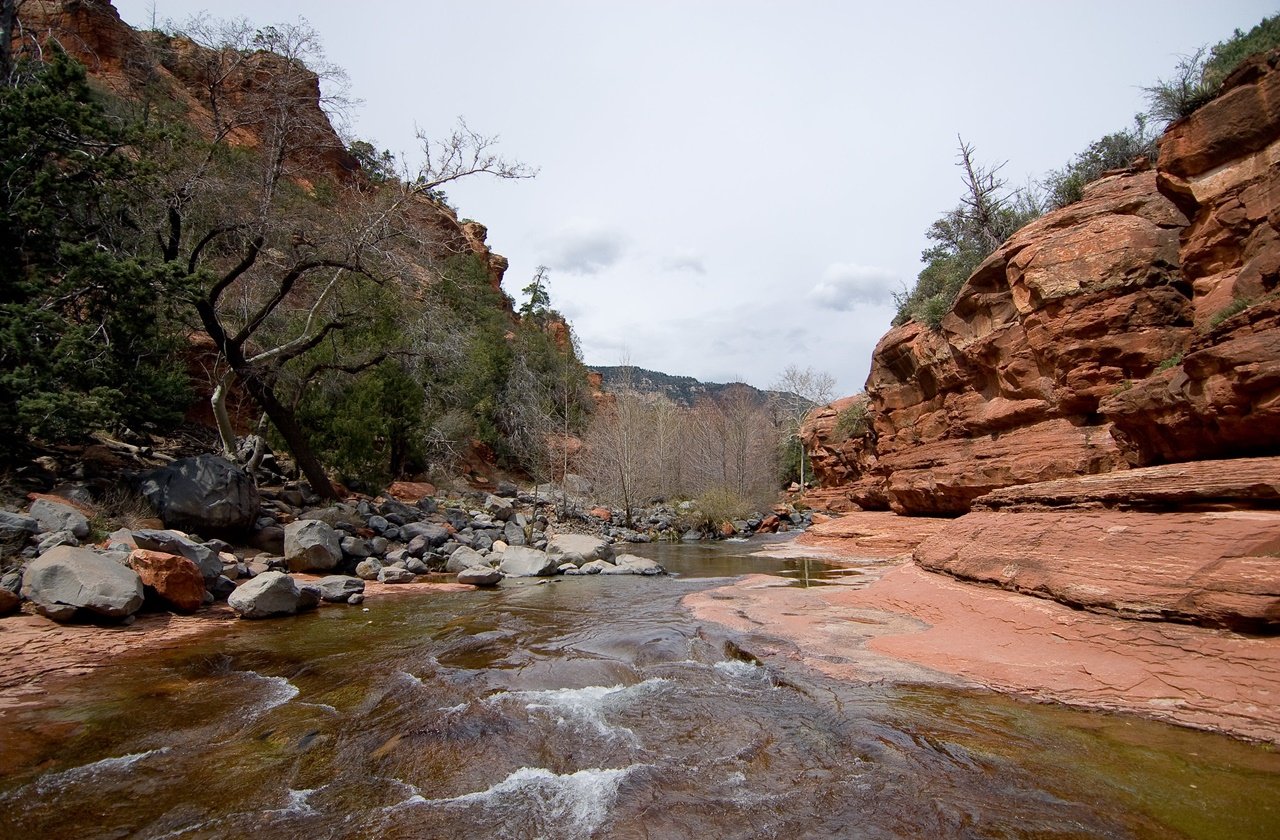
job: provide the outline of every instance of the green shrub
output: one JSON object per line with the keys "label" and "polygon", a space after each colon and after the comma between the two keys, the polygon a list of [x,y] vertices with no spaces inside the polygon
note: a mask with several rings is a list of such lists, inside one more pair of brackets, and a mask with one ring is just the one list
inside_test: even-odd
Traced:
{"label": "green shrub", "polygon": [[699,524],[706,528],[715,528],[723,523],[738,519],[744,519],[751,514],[751,505],[747,500],[727,488],[716,488],[705,492],[696,499],[695,503]]}
{"label": "green shrub", "polygon": [[1179,353],[1164,360],[1157,365],[1155,372],[1159,373],[1170,369],[1180,364],[1183,358],[1184,353]]}
{"label": "green shrub", "polygon": [[921,254],[925,265],[912,288],[893,295],[897,310],[893,323],[898,326],[912,319],[928,324],[935,330],[973,271],[1014,232],[1041,213],[1038,198],[1026,189],[1007,189],[1005,181],[998,176],[1001,166],[989,167],[975,162],[973,147],[962,141],[960,145],[960,165],[966,191],[957,207],[946,213],[931,225],[926,235],[933,244]]}
{"label": "green shrub", "polygon": [[1085,186],[1101,177],[1107,171],[1126,167],[1133,159],[1143,156],[1154,159],[1156,152],[1156,135],[1150,130],[1145,115],[1136,115],[1133,127],[1109,134],[1090,144],[1088,148],[1078,154],[1062,169],[1051,171],[1041,184],[1047,206],[1055,209],[1067,206],[1082,199]]}
{"label": "green shrub", "polygon": [[857,437],[863,437],[871,431],[870,419],[866,403],[860,401],[852,404],[838,414],[836,423],[833,430],[837,439],[842,441]]}
{"label": "green shrub", "polygon": [[1245,310],[1251,306],[1253,301],[1246,298],[1235,298],[1231,303],[1214,314],[1210,319],[1208,325],[1210,329],[1215,328],[1233,316]]}
{"label": "green shrub", "polygon": [[1237,29],[1231,37],[1217,44],[1207,51],[1203,48],[1190,55],[1181,58],[1171,78],[1158,80],[1155,85],[1145,88],[1151,109],[1150,114],[1158,120],[1171,122],[1192,113],[1217,96],[1225,78],[1250,56],[1280,47],[1280,14],[1264,19],[1247,33]]}
{"label": "green shrub", "polygon": [[1272,50],[1280,46],[1280,14],[1264,19],[1246,34],[1237,28],[1232,37],[1211,48],[1209,58],[1205,63],[1203,76],[1207,82],[1219,86],[1224,79],[1249,57]]}

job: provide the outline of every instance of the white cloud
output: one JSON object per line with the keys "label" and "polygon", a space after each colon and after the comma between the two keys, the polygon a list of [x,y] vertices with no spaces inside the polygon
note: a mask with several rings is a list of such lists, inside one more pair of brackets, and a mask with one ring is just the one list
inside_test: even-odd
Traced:
{"label": "white cloud", "polygon": [[602,222],[586,219],[571,219],[544,240],[543,261],[549,268],[576,274],[593,274],[616,264],[626,250],[627,238],[624,233]]}
{"label": "white cloud", "polygon": [[828,266],[824,272],[822,280],[810,290],[808,297],[820,305],[842,311],[849,311],[861,304],[887,304],[900,283],[898,275],[890,270],[873,266],[866,266],[850,263],[835,263]]}

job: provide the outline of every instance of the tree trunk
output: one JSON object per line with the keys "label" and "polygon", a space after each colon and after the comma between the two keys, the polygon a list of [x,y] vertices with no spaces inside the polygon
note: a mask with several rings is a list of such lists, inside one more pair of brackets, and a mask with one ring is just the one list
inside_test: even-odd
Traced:
{"label": "tree trunk", "polygon": [[336,500],[338,495],[311,448],[305,434],[297,423],[293,412],[280,402],[271,386],[254,366],[247,361],[240,347],[228,338],[211,303],[206,300],[198,300],[195,305],[206,330],[250,396],[264,412],[279,432],[293,457],[314,491],[323,499]]}
{"label": "tree trunk", "polygon": [[311,449],[305,434],[297,423],[293,413],[279,401],[270,385],[261,379],[257,372],[251,369],[237,372],[247,392],[263,410],[281,435],[302,472],[315,492],[323,499],[336,500],[338,495],[328,478],[320,462]]}

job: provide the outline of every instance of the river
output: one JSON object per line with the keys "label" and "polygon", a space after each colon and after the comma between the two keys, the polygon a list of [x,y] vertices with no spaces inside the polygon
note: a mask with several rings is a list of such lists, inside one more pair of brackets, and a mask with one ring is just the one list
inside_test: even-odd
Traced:
{"label": "river", "polygon": [[498,590],[401,595],[284,620],[234,624],[168,651],[141,652],[60,688],[56,703],[7,715],[0,773],[0,837],[9,838],[702,838],[1280,838],[1280,756],[1273,749],[1135,718],[1030,704],[996,695],[923,687],[842,683],[754,658],[680,609],[681,597],[746,572],[780,574],[800,585],[840,585],[843,575],[820,562],[753,557],[750,544],[649,547],[675,576],[507,580]]}

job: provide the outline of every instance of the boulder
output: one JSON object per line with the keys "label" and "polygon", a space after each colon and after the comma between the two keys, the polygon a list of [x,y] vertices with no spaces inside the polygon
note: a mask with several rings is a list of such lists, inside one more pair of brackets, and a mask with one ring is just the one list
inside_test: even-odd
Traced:
{"label": "boulder", "polygon": [[80,542],[70,530],[60,530],[50,533],[42,534],[36,549],[37,556],[45,553],[51,549],[58,546],[63,545],[74,547],[80,546]]}
{"label": "boulder", "polygon": [[318,590],[323,601],[334,603],[346,603],[352,594],[363,593],[365,586],[364,580],[358,577],[342,575],[333,575],[322,578],[313,584]]}
{"label": "boulder", "polygon": [[355,572],[356,576],[366,581],[378,579],[379,574],[383,568],[383,564],[378,559],[369,558],[358,563],[355,568]]}
{"label": "boulder", "polygon": [[61,503],[44,498],[38,498],[32,504],[28,514],[38,523],[41,531],[49,532],[68,531],[80,540],[87,538],[90,532],[89,520],[83,513],[70,504]]}
{"label": "boulder", "polygon": [[488,559],[483,555],[473,549],[463,546],[455,550],[449,557],[445,566],[445,572],[460,572],[470,568],[491,568]]}
{"label": "boulder", "polygon": [[297,607],[297,611],[301,612],[318,607],[322,600],[320,588],[313,584],[308,584],[299,587],[299,598]]}
{"label": "boulder", "polygon": [[165,604],[183,612],[192,612],[203,604],[206,588],[204,578],[199,567],[191,560],[183,556],[144,549],[136,549],[129,554],[127,563],[138,575],[148,593],[153,594]]}
{"label": "boulder", "polygon": [[124,618],[131,615],[141,607],[144,597],[143,583],[135,572],[108,557],[89,549],[59,546],[31,562],[23,573],[22,596],[35,604],[41,613],[56,621],[69,621],[79,610],[110,618]]}
{"label": "boulder", "polygon": [[527,542],[524,529],[515,522],[508,521],[502,531],[504,541],[509,545],[526,545]]}
{"label": "boulder", "polygon": [[616,566],[632,574],[649,575],[665,574],[665,569],[658,563],[650,559],[628,554],[617,556],[614,562]]}
{"label": "boulder", "polygon": [[499,570],[486,567],[469,567],[459,572],[457,578],[458,583],[468,584],[476,586],[490,586],[498,584],[503,579],[503,573]]}
{"label": "boulder", "polygon": [[261,619],[276,616],[295,614],[298,610],[301,593],[293,577],[278,571],[267,571],[238,586],[228,599],[229,606],[243,619]]}
{"label": "boulder", "polygon": [[209,547],[195,542],[181,534],[171,530],[142,529],[131,532],[131,540],[134,546],[141,549],[183,556],[196,564],[207,584],[223,573],[223,565],[220,556]]}
{"label": "boulder", "polygon": [[247,473],[221,457],[206,454],[191,458],[184,458],[144,475],[141,484],[141,492],[167,527],[206,533],[233,532],[251,528],[257,517],[260,500],[257,486]]}
{"label": "boulder", "polygon": [[284,551],[284,528],[272,520],[272,524],[263,524],[249,536],[249,545],[272,554],[282,555]]}
{"label": "boulder", "polygon": [[40,529],[39,523],[31,517],[6,511],[0,510],[0,549],[19,550],[25,545],[29,537],[37,533]]}
{"label": "boulder", "polygon": [[510,577],[551,576],[555,574],[560,561],[550,557],[546,552],[522,546],[510,546],[502,553],[502,559],[498,567],[503,574]]}
{"label": "boulder", "polygon": [[592,560],[582,565],[579,570],[581,574],[616,574],[625,573],[612,563],[602,560]]}
{"label": "boulder", "polygon": [[340,542],[340,546],[342,554],[347,557],[359,559],[363,559],[369,557],[372,553],[370,546],[364,539],[356,536],[346,536],[341,538]]}
{"label": "boulder", "polygon": [[209,587],[207,591],[214,601],[226,601],[237,588],[236,582],[232,579],[224,575],[217,578]]}
{"label": "boulder", "polygon": [[335,568],[344,558],[337,531],[321,520],[308,519],[296,521],[285,526],[285,550],[284,555],[290,571],[308,571],[312,570],[325,571]]}
{"label": "boulder", "polygon": [[393,566],[388,566],[380,570],[377,577],[378,582],[392,584],[411,583],[416,579],[416,575],[407,569]]}
{"label": "boulder", "polygon": [[439,547],[451,538],[451,531],[442,525],[431,523],[408,523],[401,528],[402,535],[410,540],[420,535],[430,547]]}
{"label": "boulder", "polygon": [[514,507],[511,499],[493,495],[489,495],[486,499],[484,505],[484,510],[490,514],[494,519],[501,521],[505,521],[511,518],[514,513]]}
{"label": "boulder", "polygon": [[571,562],[580,566],[592,560],[611,560],[614,555],[614,549],[609,543],[599,538],[587,535],[569,534],[561,534],[553,537],[548,541],[546,553],[558,563]]}

